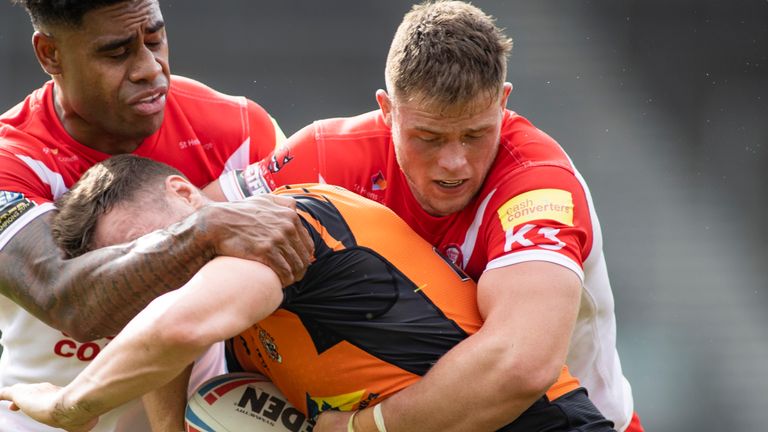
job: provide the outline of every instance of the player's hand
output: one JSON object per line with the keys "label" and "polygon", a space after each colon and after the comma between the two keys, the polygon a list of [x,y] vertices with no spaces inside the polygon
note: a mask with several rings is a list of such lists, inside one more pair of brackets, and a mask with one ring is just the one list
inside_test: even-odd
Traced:
{"label": "player's hand", "polygon": [[32,419],[50,426],[64,429],[71,432],[86,432],[92,430],[99,418],[94,418],[85,412],[78,410],[66,410],[61,406],[60,387],[47,383],[40,384],[18,384],[8,387],[0,387],[0,400],[7,400],[12,402],[9,408],[15,411],[20,410]]}
{"label": "player's hand", "polygon": [[313,251],[312,241],[295,210],[295,200],[287,197],[263,195],[236,202],[224,203],[212,203],[203,209],[203,223],[216,254],[258,261],[270,267],[278,276],[285,287],[302,278],[310,261]]}
{"label": "player's hand", "polygon": [[349,419],[353,412],[351,412],[332,410],[328,410],[322,412],[317,419],[314,427],[313,428],[313,432],[347,432]]}

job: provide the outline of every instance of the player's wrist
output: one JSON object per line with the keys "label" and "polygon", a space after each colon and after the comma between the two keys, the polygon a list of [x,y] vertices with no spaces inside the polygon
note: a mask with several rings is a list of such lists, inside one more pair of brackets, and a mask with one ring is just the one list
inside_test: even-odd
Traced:
{"label": "player's wrist", "polygon": [[386,427],[384,424],[383,415],[381,408],[381,404],[374,406],[376,407],[359,410],[353,413],[349,420],[348,427],[348,432],[387,432]]}
{"label": "player's wrist", "polygon": [[357,432],[356,423],[355,423],[359,410],[354,410],[348,420],[347,427],[347,432]]}
{"label": "player's wrist", "polygon": [[183,238],[187,238],[190,244],[190,249],[194,249],[198,251],[199,256],[203,257],[206,262],[214,258],[217,254],[219,242],[223,240],[222,235],[227,235],[228,230],[224,229],[222,224],[224,218],[220,217],[221,210],[219,206],[215,204],[209,204],[202,207],[191,215],[179,223],[178,237]]}
{"label": "player's wrist", "polygon": [[382,403],[376,405],[373,409],[373,414],[374,422],[378,432],[387,432],[386,426],[383,415],[382,407]]}
{"label": "player's wrist", "polygon": [[68,385],[59,390],[54,400],[51,415],[54,422],[64,428],[81,426],[100,415],[97,411],[98,399],[89,401],[89,393],[83,390],[82,386],[76,386]]}

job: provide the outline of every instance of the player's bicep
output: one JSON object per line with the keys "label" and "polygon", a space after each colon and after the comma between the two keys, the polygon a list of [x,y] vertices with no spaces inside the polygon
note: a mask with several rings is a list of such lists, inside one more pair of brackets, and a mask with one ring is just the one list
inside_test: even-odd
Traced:
{"label": "player's bicep", "polygon": [[553,370],[558,370],[563,364],[579,307],[581,291],[581,281],[577,274],[562,266],[542,261],[530,261],[485,271],[478,282],[478,306],[485,323],[482,327],[487,330],[498,329],[521,352],[525,353],[524,357],[526,361],[542,365],[550,362]]}

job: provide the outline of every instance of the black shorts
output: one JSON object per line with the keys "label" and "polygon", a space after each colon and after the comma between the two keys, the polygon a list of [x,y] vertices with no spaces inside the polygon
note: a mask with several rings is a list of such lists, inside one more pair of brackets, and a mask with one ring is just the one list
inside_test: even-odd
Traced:
{"label": "black shorts", "polygon": [[499,432],[615,432],[614,425],[612,421],[606,419],[589,399],[585,389],[579,388],[563,395],[551,402],[546,396],[539,399],[515,421],[500,429]]}

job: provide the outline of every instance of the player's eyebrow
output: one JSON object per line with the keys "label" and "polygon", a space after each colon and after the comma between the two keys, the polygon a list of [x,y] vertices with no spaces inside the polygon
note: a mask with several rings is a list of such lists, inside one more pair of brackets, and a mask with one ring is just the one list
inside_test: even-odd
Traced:
{"label": "player's eyebrow", "polygon": [[[105,42],[97,47],[96,51],[100,53],[107,52],[117,49],[123,46],[128,45],[134,41],[137,35],[133,34],[123,38],[112,40]],[[159,20],[145,28],[145,33],[155,33],[159,31],[164,28],[165,24],[163,20]]]}
{"label": "player's eyebrow", "polygon": [[489,129],[493,128],[493,125],[483,125],[476,128],[468,128],[464,131],[471,133],[477,133],[486,131]]}
{"label": "player's eyebrow", "polygon": [[145,30],[146,33],[154,33],[162,29],[165,25],[165,24],[163,20],[159,20],[154,23],[146,27]]}
{"label": "player's eyebrow", "polygon": [[[468,128],[462,131],[465,133],[475,133],[484,132],[494,127],[492,125],[482,125],[475,128]],[[413,128],[417,131],[438,135],[444,133],[427,127],[421,126],[416,126]]]}
{"label": "player's eyebrow", "polygon": [[442,132],[436,131],[438,130],[431,129],[427,127],[421,126],[415,126],[414,128],[416,131],[429,133],[432,134],[438,135]]}
{"label": "player's eyebrow", "polygon": [[128,45],[135,40],[136,36],[135,35],[131,35],[122,39],[111,40],[99,45],[96,50],[98,53],[102,53],[112,51],[124,46]]}

